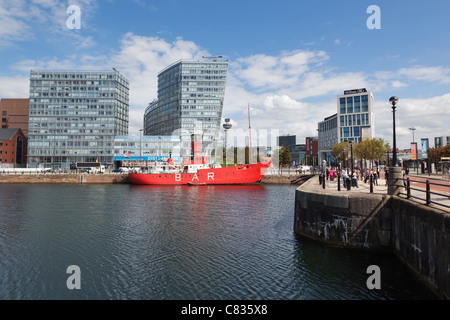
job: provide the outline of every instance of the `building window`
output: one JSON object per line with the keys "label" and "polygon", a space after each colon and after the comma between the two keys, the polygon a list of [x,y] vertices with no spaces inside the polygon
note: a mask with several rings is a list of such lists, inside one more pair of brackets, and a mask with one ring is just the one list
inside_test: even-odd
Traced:
{"label": "building window", "polygon": [[349,127],[344,127],[343,130],[344,128],[343,133],[344,131],[344,137],[348,137],[350,136],[350,132]]}
{"label": "building window", "polygon": [[359,113],[360,111],[360,96],[355,96],[354,99],[354,111],[355,113]]}
{"label": "building window", "polygon": [[353,132],[354,132],[354,136],[357,137],[361,136],[360,135],[360,127],[354,127]]}
{"label": "building window", "polygon": [[2,111],[2,115],[5,116],[7,115],[7,111]]}
{"label": "building window", "polygon": [[361,97],[362,103],[361,101],[362,112],[368,112],[368,95],[365,95]]}
{"label": "building window", "polygon": [[347,113],[353,113],[353,97],[348,97],[347,100]]}
{"label": "building window", "polygon": [[345,114],[346,112],[346,107],[345,98],[340,98],[340,112],[341,114]]}
{"label": "building window", "polygon": [[6,122],[8,120],[6,118],[2,118],[2,122]]}

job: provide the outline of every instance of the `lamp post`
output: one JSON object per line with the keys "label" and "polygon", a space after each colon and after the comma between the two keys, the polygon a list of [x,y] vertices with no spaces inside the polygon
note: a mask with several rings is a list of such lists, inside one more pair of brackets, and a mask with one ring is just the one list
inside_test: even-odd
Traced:
{"label": "lamp post", "polygon": [[400,193],[403,187],[402,168],[397,165],[396,137],[395,113],[396,105],[398,101],[397,97],[394,96],[389,99],[389,101],[392,105],[393,115],[393,146],[392,165],[389,169],[388,182],[388,191],[387,189],[389,195],[396,195]]}
{"label": "lamp post", "polygon": [[351,140],[349,141],[351,152],[351,171],[350,178],[353,183],[353,140]]}
{"label": "lamp post", "polygon": [[397,167],[397,160],[396,141],[396,130],[395,117],[396,105],[398,101],[398,97],[394,96],[390,98],[389,101],[392,105],[393,115],[393,153],[392,166]]}

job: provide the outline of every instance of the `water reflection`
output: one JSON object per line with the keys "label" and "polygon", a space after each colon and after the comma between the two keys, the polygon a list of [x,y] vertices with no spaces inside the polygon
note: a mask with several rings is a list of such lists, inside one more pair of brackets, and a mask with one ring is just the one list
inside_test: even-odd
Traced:
{"label": "water reflection", "polygon": [[[330,248],[318,243],[298,238],[293,234],[294,186],[251,185],[247,186],[139,186],[117,185],[14,185],[0,188],[0,198],[5,209],[0,215],[0,232],[0,299],[269,299],[377,299],[430,298],[429,294],[392,256]],[[371,264],[378,264],[382,271],[382,291],[369,291],[366,287],[366,267]],[[71,291],[66,288],[66,268],[74,263],[82,269],[82,291]]]}

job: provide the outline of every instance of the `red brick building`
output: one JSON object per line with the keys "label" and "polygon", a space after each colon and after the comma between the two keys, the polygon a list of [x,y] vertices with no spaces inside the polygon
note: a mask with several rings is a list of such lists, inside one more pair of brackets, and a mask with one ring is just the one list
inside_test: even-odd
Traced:
{"label": "red brick building", "polygon": [[4,99],[6,98],[0,100],[0,111],[1,127],[2,129],[13,128],[20,128],[25,136],[28,137],[29,108],[29,99]]}
{"label": "red brick building", "polygon": [[21,168],[26,167],[27,159],[27,139],[20,128],[16,128],[14,129],[0,129],[0,168]]}

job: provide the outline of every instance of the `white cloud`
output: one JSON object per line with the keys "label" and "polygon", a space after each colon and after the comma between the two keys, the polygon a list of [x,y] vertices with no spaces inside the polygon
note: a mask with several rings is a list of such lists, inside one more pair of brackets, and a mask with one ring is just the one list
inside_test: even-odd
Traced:
{"label": "white cloud", "polygon": [[422,81],[431,82],[450,83],[450,68],[434,67],[413,67],[411,68],[403,68],[397,71],[398,75],[402,76],[406,76],[413,80],[417,80]]}
{"label": "white cloud", "polygon": [[[348,89],[365,87],[374,92],[381,92],[390,88],[405,88],[413,82],[440,83],[448,81],[450,72],[447,68],[433,67],[421,67],[403,68],[393,72],[381,70],[370,74],[363,72],[341,72],[330,67],[330,58],[325,51],[295,50],[270,56],[262,54],[239,58],[231,62],[226,87],[223,116],[231,119],[234,128],[248,129],[247,107],[249,103],[252,109],[252,127],[256,129],[279,129],[281,134],[296,134],[298,143],[304,143],[304,137],[317,135],[317,123],[326,117],[336,113],[336,96]],[[171,42],[159,37],[150,37],[127,33],[120,39],[118,49],[101,55],[75,54],[63,58],[47,57],[39,60],[29,59],[18,62],[10,68],[19,75],[8,77],[0,77],[0,97],[27,97],[29,89],[29,69],[111,70],[114,66],[130,80],[130,134],[139,135],[138,129],[142,127],[144,110],[151,101],[157,97],[157,74],[164,68],[181,59],[197,59],[210,54],[194,42],[178,38]],[[431,142],[434,136],[449,135],[450,103],[450,93],[427,99],[401,99],[397,111],[398,147],[408,147],[411,137],[410,126],[416,126],[416,137],[429,137]],[[387,102],[375,100],[375,135],[390,141],[392,134],[392,114]],[[40,5],[50,4],[51,1],[40,0]]]}
{"label": "white cloud", "polygon": [[[409,148],[410,142],[412,142],[412,132],[408,129],[415,126],[415,142],[420,141],[420,138],[429,138],[430,142],[434,141],[434,137],[450,135],[450,125],[449,121],[450,117],[450,93],[426,99],[400,99],[396,111],[396,128],[397,146],[401,148]],[[375,101],[374,112],[376,121],[375,126],[375,134],[379,137],[384,138],[392,144],[393,128],[393,120],[392,109],[387,102],[380,101]]]}
{"label": "white cloud", "polygon": [[95,43],[92,36],[88,36],[78,30],[68,30],[66,22],[70,15],[66,11],[70,4],[75,4],[80,7],[82,15],[81,23],[82,29],[87,26],[91,18],[95,15],[97,8],[97,0],[91,0],[66,1],[56,0],[17,0],[13,1],[5,0],[0,0],[0,44],[6,46],[18,41],[23,41],[37,38],[40,35],[44,35],[45,41],[52,41],[52,38],[59,42],[63,39],[77,47],[81,48],[90,47]]}

